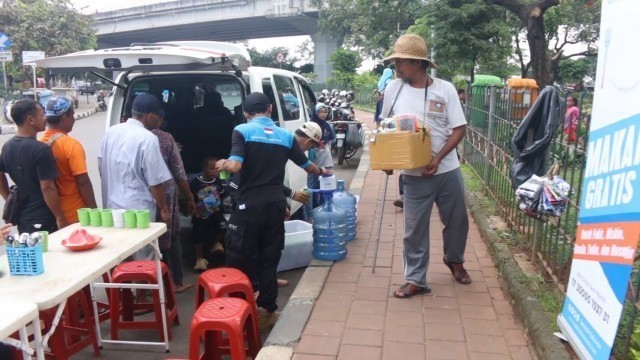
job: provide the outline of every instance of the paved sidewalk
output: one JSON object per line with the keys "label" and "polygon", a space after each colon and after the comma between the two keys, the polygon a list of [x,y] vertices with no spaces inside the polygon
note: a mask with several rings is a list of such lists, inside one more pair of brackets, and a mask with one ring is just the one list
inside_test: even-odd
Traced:
{"label": "paved sidewalk", "polygon": [[[432,289],[432,294],[404,299],[393,298],[392,292],[404,283],[402,254],[403,224],[403,213],[391,204],[397,195],[397,175],[390,176],[378,251],[376,272],[372,275],[372,266],[385,177],[383,172],[370,170],[365,178],[358,210],[358,237],[348,245],[348,258],[334,264],[294,352],[293,360],[364,359],[404,359],[532,359],[527,340],[501,287],[497,272],[477,227],[471,218],[465,265],[474,282],[469,285],[461,285],[455,282],[447,267],[442,262],[442,226],[435,208],[431,218],[431,260],[427,279]],[[358,117],[370,123],[370,117],[364,118],[360,112]]]}

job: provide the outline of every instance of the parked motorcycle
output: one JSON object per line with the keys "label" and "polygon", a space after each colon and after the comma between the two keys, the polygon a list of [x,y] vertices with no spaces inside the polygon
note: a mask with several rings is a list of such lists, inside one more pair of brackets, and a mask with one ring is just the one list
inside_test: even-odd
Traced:
{"label": "parked motorcycle", "polygon": [[338,115],[332,123],[336,138],[336,144],[333,148],[333,150],[336,154],[338,162],[338,165],[343,165],[345,159],[350,159],[355,155],[359,148],[363,146],[364,132],[361,123],[354,120],[351,110],[342,108],[338,108]]}
{"label": "parked motorcycle", "polygon": [[98,110],[101,111],[106,111],[108,107],[107,106],[105,99],[105,95],[104,92],[100,91],[97,96],[97,100]]}

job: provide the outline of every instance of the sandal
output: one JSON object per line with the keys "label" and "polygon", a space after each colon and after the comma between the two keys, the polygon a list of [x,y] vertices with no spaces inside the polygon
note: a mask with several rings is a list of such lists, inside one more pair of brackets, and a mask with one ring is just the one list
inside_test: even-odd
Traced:
{"label": "sandal", "polygon": [[175,286],[174,291],[176,293],[181,293],[193,287],[194,285],[190,283],[186,283],[188,284],[177,285]]}
{"label": "sandal", "polygon": [[[399,290],[394,291],[393,296],[397,298],[409,298],[415,295],[422,294],[427,294],[431,292],[431,289],[427,287],[421,287],[407,282],[398,289]],[[413,286],[414,290],[412,291],[409,290],[409,286]]]}
{"label": "sandal", "polygon": [[458,264],[463,265],[460,263],[456,263],[450,262],[444,257],[443,256],[443,261],[445,265],[449,268],[456,281],[461,284],[466,285],[471,283],[472,281],[469,275],[462,265],[460,270],[456,273],[454,265]]}

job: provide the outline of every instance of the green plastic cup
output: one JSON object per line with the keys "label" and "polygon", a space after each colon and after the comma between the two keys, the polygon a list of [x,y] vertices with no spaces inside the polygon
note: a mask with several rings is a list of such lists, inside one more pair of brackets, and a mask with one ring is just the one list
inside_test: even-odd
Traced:
{"label": "green plastic cup", "polygon": [[230,174],[229,171],[224,170],[219,172],[219,178],[222,180],[228,180],[230,178]]}
{"label": "green plastic cup", "polygon": [[113,227],[113,220],[112,209],[105,209],[101,211],[101,222],[103,227]]}
{"label": "green plastic cup", "polygon": [[137,227],[141,229],[149,228],[150,224],[150,211],[148,210],[139,210],[135,212],[136,216]]}
{"label": "green plastic cup", "polygon": [[125,228],[135,228],[136,226],[136,214],[135,210],[128,210],[124,212],[124,220]]}
{"label": "green plastic cup", "polygon": [[78,218],[79,218],[79,222],[81,226],[86,226],[90,225],[90,215],[89,213],[91,209],[87,208],[82,208],[77,210]]}
{"label": "green plastic cup", "polygon": [[42,236],[42,251],[44,252],[48,251],[48,238],[49,232],[47,231],[39,231],[39,232]]}
{"label": "green plastic cup", "polygon": [[102,225],[101,218],[101,209],[93,209],[89,211],[90,221],[90,225],[96,227],[98,227]]}

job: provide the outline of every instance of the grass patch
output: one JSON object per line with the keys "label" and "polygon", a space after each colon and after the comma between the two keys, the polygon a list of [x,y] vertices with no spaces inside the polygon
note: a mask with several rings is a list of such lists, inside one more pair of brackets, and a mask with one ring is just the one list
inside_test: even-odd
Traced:
{"label": "grass patch", "polygon": [[[549,317],[550,321],[547,326],[554,331],[559,330],[555,321],[557,314],[561,312],[563,301],[563,296],[553,283],[549,283],[541,273],[534,276],[525,276],[524,280],[527,286],[533,293],[540,303],[543,310]],[[462,164],[461,169],[466,189],[470,192],[474,194],[483,210],[487,216],[500,216],[498,205],[488,196],[484,195],[484,185],[481,180],[474,172],[468,164]],[[506,245],[514,252],[519,253],[523,251],[528,252],[528,243],[522,235],[513,231],[508,230],[506,231],[496,231],[502,243]]]}
{"label": "grass patch", "polygon": [[355,104],[352,106],[356,109],[363,111],[372,112],[370,113],[375,113],[375,103],[374,105],[364,104]]}
{"label": "grass patch", "polygon": [[461,167],[465,187],[471,192],[476,193],[481,193],[483,190],[483,186],[482,181],[478,178],[469,165],[465,164],[462,164]]}
{"label": "grass patch", "polygon": [[476,195],[478,201],[480,205],[483,209],[487,210],[490,215],[497,215],[499,214],[498,210],[499,208],[495,201],[491,198],[483,195],[484,193],[484,185],[480,178],[477,176],[470,166],[466,164],[462,164],[460,168],[463,176],[465,188],[470,192]]}

